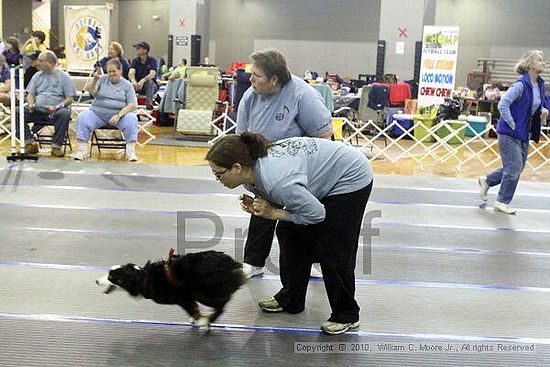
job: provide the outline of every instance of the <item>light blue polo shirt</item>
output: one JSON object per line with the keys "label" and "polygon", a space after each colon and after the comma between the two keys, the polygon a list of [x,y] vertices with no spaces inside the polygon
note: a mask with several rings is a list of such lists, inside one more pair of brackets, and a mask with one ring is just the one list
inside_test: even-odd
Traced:
{"label": "light blue polo shirt", "polygon": [[134,89],[129,81],[121,77],[120,82],[114,83],[109,80],[107,74],[100,77],[97,83],[98,91],[92,103],[91,110],[97,114],[103,121],[107,121],[124,107],[131,103],[137,104],[137,98]]}
{"label": "light blue polo shirt", "polygon": [[236,134],[240,134],[246,131],[260,133],[264,135],[270,142],[292,137],[303,136],[317,137],[332,129],[331,116],[321,96],[314,88],[298,77],[292,75],[292,79],[277,93],[268,95],[261,95],[256,93],[251,86],[244,94],[238,109]]}
{"label": "light blue polo shirt", "polygon": [[75,96],[76,92],[70,76],[64,71],[55,69],[57,70],[50,73],[42,71],[37,72],[32,78],[27,87],[27,92],[35,97],[35,103],[36,107],[47,107],[56,105],[60,103],[69,96]]}
{"label": "light blue polo shirt", "polygon": [[280,141],[268,149],[268,155],[257,160],[253,167],[253,171],[255,180],[254,185],[245,185],[246,188],[257,196],[287,210],[286,220],[302,225],[318,223],[324,220],[326,212],[321,200],[325,197],[355,192],[369,185],[373,179],[371,166],[364,154],[355,148],[338,142],[317,138],[299,137]]}

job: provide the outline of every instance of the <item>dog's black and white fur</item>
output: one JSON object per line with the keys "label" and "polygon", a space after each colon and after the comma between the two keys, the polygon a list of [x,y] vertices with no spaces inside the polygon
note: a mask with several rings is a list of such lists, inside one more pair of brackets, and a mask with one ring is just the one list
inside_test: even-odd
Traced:
{"label": "dog's black and white fur", "polygon": [[[106,288],[104,293],[109,293],[118,287],[124,289],[132,296],[150,299],[159,304],[176,304],[182,307],[191,317],[191,321],[200,326],[208,328],[223,312],[225,306],[232,296],[246,280],[242,270],[242,265],[223,253],[215,251],[206,251],[184,255],[172,255],[167,259],[155,262],[148,261],[144,267],[139,267],[133,264],[129,264],[113,267],[106,276],[96,280],[97,284]],[[201,315],[197,302],[213,308],[214,312],[208,316]]]}

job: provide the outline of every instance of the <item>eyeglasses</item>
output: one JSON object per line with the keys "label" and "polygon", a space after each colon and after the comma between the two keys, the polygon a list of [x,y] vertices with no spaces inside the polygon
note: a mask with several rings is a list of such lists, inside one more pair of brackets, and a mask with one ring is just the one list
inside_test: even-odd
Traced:
{"label": "eyeglasses", "polygon": [[227,168],[222,172],[217,172],[213,170],[212,171],[214,175],[217,180],[221,180],[222,176],[231,168]]}

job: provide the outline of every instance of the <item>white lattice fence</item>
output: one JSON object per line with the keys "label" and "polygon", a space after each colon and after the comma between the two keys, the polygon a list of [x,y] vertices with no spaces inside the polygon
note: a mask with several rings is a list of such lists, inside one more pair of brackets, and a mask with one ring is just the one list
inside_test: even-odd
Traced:
{"label": "white lattice fence", "polygon": [[[369,157],[372,160],[383,158],[393,162],[407,158],[413,159],[422,169],[422,164],[427,158],[431,158],[438,162],[454,161],[459,172],[475,162],[479,162],[485,167],[499,164],[500,160],[497,139],[487,137],[497,132],[490,123],[483,131],[475,131],[471,129],[466,121],[444,121],[432,126],[427,125],[422,121],[416,121],[413,127],[405,129],[395,120],[389,125],[382,128],[372,121],[358,123],[346,120],[345,124],[351,133],[343,138],[343,143],[355,145],[364,151],[370,152]],[[528,158],[527,167],[534,171],[538,170],[546,165],[550,164],[550,157],[547,152],[550,148],[550,127],[544,127],[541,135],[541,139],[539,143],[530,142],[531,148]],[[404,133],[398,137],[394,137],[392,133],[394,126],[398,126]],[[423,128],[426,133],[422,136],[415,136],[414,130],[418,128]],[[475,135],[471,137],[463,136],[467,128]],[[438,134],[442,129],[446,129],[446,134]],[[381,145],[381,139],[385,139],[387,144]]]}
{"label": "white lattice fence", "polygon": [[[422,121],[416,121],[413,127],[406,129],[395,120],[389,125],[382,127],[372,121],[362,122],[351,121],[343,118],[343,131],[348,131],[342,137],[342,143],[353,145],[367,154],[370,160],[383,159],[395,162],[401,159],[412,159],[422,168],[423,163],[428,157],[440,163],[451,161],[455,162],[457,171],[461,172],[467,168],[469,164],[481,164],[485,167],[500,164],[500,157],[497,140],[493,138],[488,138],[489,134],[496,134],[495,128],[489,123],[483,131],[473,131],[466,121],[443,121],[432,126],[426,124]],[[544,127],[538,144],[530,142],[531,148],[526,166],[535,172],[550,163],[550,156],[545,151],[550,149],[550,127]],[[211,143],[230,132],[234,129],[235,123],[231,120],[229,126],[224,130],[217,126],[218,135],[209,142]],[[403,132],[401,136],[396,137],[391,133],[397,125]],[[419,128],[424,129],[424,134],[415,136],[414,130]],[[471,138],[464,134],[468,128],[473,134]],[[443,128],[445,134],[440,133]]]}

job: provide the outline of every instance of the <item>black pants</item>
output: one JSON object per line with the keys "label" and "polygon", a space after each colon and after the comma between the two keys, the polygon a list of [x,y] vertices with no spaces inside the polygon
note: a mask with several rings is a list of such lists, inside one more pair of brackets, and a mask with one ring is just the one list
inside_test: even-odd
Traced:
{"label": "black pants", "polygon": [[359,236],[365,209],[372,187],[372,181],[368,186],[352,193],[330,196],[320,201],[326,208],[326,216],[322,223],[307,226],[295,224],[291,222],[280,221],[276,231],[280,247],[280,275],[283,288],[276,294],[275,298],[285,311],[291,313],[298,313],[304,310],[310,270],[314,258],[319,260],[323,274],[325,287],[332,311],[329,321],[344,323],[353,323],[359,320],[359,307],[354,297],[355,291],[355,270]]}
{"label": "black pants", "polygon": [[265,262],[270,253],[271,249],[277,221],[267,219],[253,215],[252,214],[249,223],[247,238],[244,251],[244,262],[251,265],[259,267],[265,266]]}

